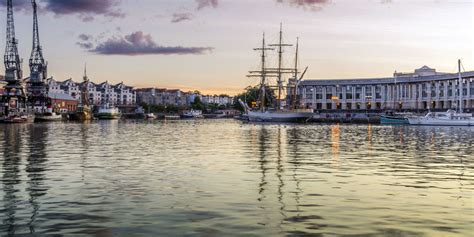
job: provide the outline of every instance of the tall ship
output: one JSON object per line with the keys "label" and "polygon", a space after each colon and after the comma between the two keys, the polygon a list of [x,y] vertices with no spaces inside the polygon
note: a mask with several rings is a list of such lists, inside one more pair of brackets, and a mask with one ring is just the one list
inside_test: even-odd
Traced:
{"label": "tall ship", "polygon": [[418,116],[408,117],[408,121],[410,125],[425,125],[458,126],[474,126],[474,118],[472,113],[463,113],[463,85],[461,73],[461,60],[458,60],[458,73],[459,77],[458,88],[458,110],[449,110],[445,112],[429,112],[424,116]]}
{"label": "tall ship", "polygon": [[[246,112],[249,121],[254,122],[305,122],[313,116],[313,111],[299,108],[299,104],[297,101],[298,85],[306,72],[307,68],[300,74],[298,67],[298,39],[296,44],[294,68],[283,68],[283,47],[288,47],[293,45],[283,43],[283,36],[282,27],[280,23],[279,43],[266,45],[265,40],[265,34],[263,34],[262,47],[253,50],[261,51],[261,69],[257,71],[250,71],[250,75],[247,77],[256,77],[260,78],[258,108],[249,109],[247,107]],[[278,66],[275,68],[269,68],[266,64],[267,51],[275,50],[275,46],[278,50]],[[272,106],[267,100],[268,92],[277,91],[276,106],[274,102]],[[284,88],[283,76],[287,74],[294,75],[290,80],[292,82],[288,88]],[[282,96],[285,91],[292,91],[291,96],[286,98],[284,102]],[[270,77],[277,78],[275,86],[268,79]]]}
{"label": "tall ship", "polygon": [[81,85],[81,98],[80,102],[75,111],[71,114],[70,115],[70,119],[72,120],[79,121],[83,121],[92,120],[93,118],[93,114],[92,109],[90,104],[89,95],[88,91],[89,79],[87,75],[87,66],[85,66],[84,71],[83,81]]}

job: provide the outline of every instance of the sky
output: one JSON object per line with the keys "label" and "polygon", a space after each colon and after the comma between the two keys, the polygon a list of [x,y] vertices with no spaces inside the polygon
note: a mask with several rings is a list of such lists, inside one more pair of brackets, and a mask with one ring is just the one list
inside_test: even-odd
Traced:
{"label": "sky", "polygon": [[[258,83],[258,78],[247,78],[248,71],[259,68],[259,54],[252,49],[259,46],[264,32],[268,43],[277,43],[279,26],[282,22],[285,43],[294,44],[299,36],[300,46],[299,62],[302,68],[308,66],[308,71],[304,79],[331,79],[389,77],[394,71],[409,72],[424,65],[432,67],[444,72],[456,72],[457,59],[462,59],[465,70],[474,70],[474,4],[472,0],[99,0],[38,0],[40,37],[44,55],[48,63],[48,75],[59,81],[71,78],[80,82],[86,62],[89,76],[93,82],[108,81],[112,83],[123,82],[134,87],[153,87],[188,90],[199,90],[204,93],[218,94],[225,93],[233,95],[247,87]],[[15,7],[15,26],[25,75],[29,74],[27,62],[31,52],[32,26],[31,0],[13,0]],[[0,31],[5,38],[6,19],[5,0],[1,0]],[[285,48],[284,64],[290,66],[294,60],[294,48]],[[276,64],[276,56],[274,52],[268,57],[269,64]],[[0,40],[0,47],[5,47],[5,40]]]}

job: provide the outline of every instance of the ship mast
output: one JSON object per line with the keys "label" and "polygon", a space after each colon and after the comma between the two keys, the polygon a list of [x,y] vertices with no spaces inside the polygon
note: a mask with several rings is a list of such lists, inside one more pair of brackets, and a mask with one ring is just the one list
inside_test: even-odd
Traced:
{"label": "ship mast", "polygon": [[84,106],[89,106],[89,100],[88,89],[89,79],[87,75],[87,64],[85,64],[83,80],[81,94],[81,104]]}
{"label": "ship mast", "polygon": [[273,48],[266,48],[265,39],[265,33],[263,33],[262,46],[261,48],[256,48],[253,50],[257,51],[261,51],[261,70],[260,75],[261,79],[260,86],[260,108],[263,113],[265,110],[265,103],[266,91],[265,91],[267,71],[266,70],[266,51],[271,50],[273,50]]}
{"label": "ship mast", "polygon": [[298,66],[299,42],[299,38],[297,37],[295,54],[295,58],[294,73],[294,85],[292,99],[292,105],[293,109],[296,109],[297,92],[298,82]]}
{"label": "ship mast", "polygon": [[288,46],[293,46],[290,44],[283,44],[283,40],[282,23],[280,23],[279,42],[278,44],[272,44],[268,46],[278,47],[278,60],[277,77],[278,91],[277,106],[277,110],[281,110],[281,98],[283,83],[282,76],[283,72],[282,63],[283,51],[283,47]]}
{"label": "ship mast", "polygon": [[462,82],[461,67],[461,61],[459,58],[458,63],[458,67],[459,89],[459,107],[459,113],[462,113],[463,111],[463,98],[462,100],[463,94],[463,86]]}

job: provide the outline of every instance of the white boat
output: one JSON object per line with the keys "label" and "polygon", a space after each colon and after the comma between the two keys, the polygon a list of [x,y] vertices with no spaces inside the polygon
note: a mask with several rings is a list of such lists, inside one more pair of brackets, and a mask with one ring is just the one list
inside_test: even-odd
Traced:
{"label": "white boat", "polygon": [[179,117],[184,118],[203,118],[202,111],[200,110],[189,110],[191,111],[187,111],[180,115],[182,116]]}
{"label": "white boat", "polygon": [[157,118],[157,116],[153,113],[148,113],[144,116],[148,119],[152,119],[152,120]]}
{"label": "white boat", "polygon": [[39,113],[35,114],[35,122],[48,122],[59,121],[63,120],[63,116],[59,113],[57,112],[57,108],[53,110],[51,106],[47,106],[49,107],[45,110],[43,110],[43,113]]}
{"label": "white boat", "polygon": [[453,110],[449,110],[446,112],[428,112],[425,116],[421,116],[408,117],[408,122],[409,120],[410,125],[436,125],[441,126],[439,125],[446,126],[474,126],[474,116],[470,113],[459,113]]}
{"label": "white boat", "polygon": [[121,114],[118,108],[117,108],[108,104],[103,104],[99,109],[97,115],[96,115],[98,119],[119,119],[121,116]]}
{"label": "white boat", "polygon": [[37,114],[35,116],[35,122],[48,122],[59,121],[63,120],[63,118],[61,114],[54,112],[45,112],[47,113]]}
{"label": "white boat", "polygon": [[449,110],[446,112],[439,112],[435,113],[429,112],[424,116],[420,116],[408,117],[408,122],[409,120],[410,125],[431,125],[454,126],[474,126],[474,118],[472,113],[463,113],[463,99],[462,90],[463,92],[462,86],[463,84],[461,74],[461,60],[458,60],[458,73],[459,77],[458,100],[458,111],[453,110]]}

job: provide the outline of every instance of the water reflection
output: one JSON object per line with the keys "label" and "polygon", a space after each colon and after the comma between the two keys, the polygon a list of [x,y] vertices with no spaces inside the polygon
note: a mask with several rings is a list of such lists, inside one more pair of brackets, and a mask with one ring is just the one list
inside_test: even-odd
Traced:
{"label": "water reflection", "polygon": [[230,120],[200,120],[196,121],[141,122],[137,121],[102,121],[80,124],[57,123],[10,126],[0,126],[0,174],[1,179],[0,199],[0,234],[129,236],[134,235],[182,235],[221,236],[228,234],[259,236],[309,235],[314,236],[469,236],[472,224],[472,195],[474,191],[473,156],[474,129],[427,127],[360,125],[266,125],[243,124]]}
{"label": "water reflection", "polygon": [[1,212],[4,219],[2,220],[3,224],[0,228],[0,233],[8,233],[8,235],[14,235],[18,226],[20,225],[17,220],[17,212],[19,208],[21,197],[19,194],[21,181],[21,172],[20,168],[21,162],[21,152],[22,140],[20,135],[25,129],[25,125],[14,125],[14,126],[3,127],[3,155],[4,153],[2,167],[3,175],[2,179],[3,191],[3,204],[4,208]]}
{"label": "water reflection", "polygon": [[30,126],[29,129],[29,140],[28,144],[29,148],[25,170],[28,179],[27,184],[27,190],[29,197],[29,201],[31,208],[31,218],[28,224],[31,235],[35,233],[35,222],[40,210],[40,201],[37,200],[42,196],[46,195],[48,188],[43,182],[47,179],[45,176],[45,172],[47,168],[47,153],[46,153],[48,129],[46,125]]}

